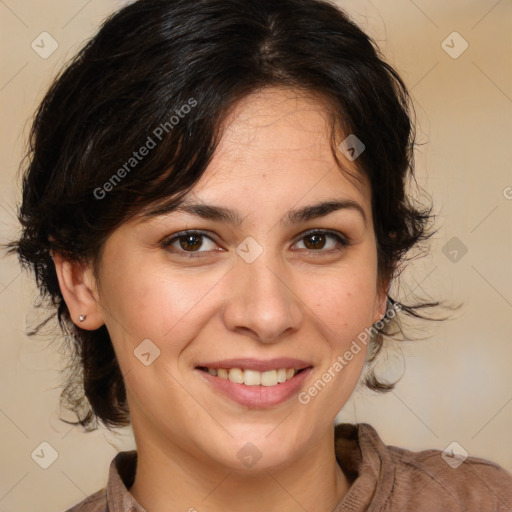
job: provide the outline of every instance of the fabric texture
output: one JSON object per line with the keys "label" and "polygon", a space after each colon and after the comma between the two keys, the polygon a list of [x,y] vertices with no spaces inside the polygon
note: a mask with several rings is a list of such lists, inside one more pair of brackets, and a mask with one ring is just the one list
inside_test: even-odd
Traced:
{"label": "fabric texture", "polygon": [[[417,452],[384,444],[373,427],[365,423],[351,424],[344,423],[336,426],[334,439],[337,461],[351,483],[351,488],[332,512],[485,512],[512,512],[512,474],[493,462],[475,457],[468,457],[456,470],[443,459],[441,451],[433,449]],[[111,462],[107,486],[70,508],[65,512],[147,512],[127,490],[134,482],[138,452],[133,450],[118,453]]]}

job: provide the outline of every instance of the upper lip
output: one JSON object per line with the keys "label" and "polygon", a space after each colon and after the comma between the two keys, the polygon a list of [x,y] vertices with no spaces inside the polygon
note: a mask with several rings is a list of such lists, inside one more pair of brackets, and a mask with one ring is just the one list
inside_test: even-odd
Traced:
{"label": "upper lip", "polygon": [[195,367],[204,367],[212,369],[224,368],[225,369],[237,368],[244,369],[249,369],[262,372],[264,371],[275,370],[284,368],[288,369],[293,368],[298,370],[310,367],[311,363],[301,360],[293,358],[282,357],[266,360],[261,360],[249,358],[233,359],[227,359],[219,361],[200,363]]}

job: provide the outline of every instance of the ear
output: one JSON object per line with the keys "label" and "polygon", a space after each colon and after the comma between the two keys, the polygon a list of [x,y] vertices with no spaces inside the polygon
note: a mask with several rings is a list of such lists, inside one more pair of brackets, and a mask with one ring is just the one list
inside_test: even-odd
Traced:
{"label": "ear", "polygon": [[[91,330],[99,329],[104,323],[99,298],[96,280],[91,267],[78,262],[67,260],[60,253],[52,252],[53,258],[61,292],[68,308],[72,321],[82,329]],[[80,315],[85,315],[86,319],[82,322],[77,321]]]}
{"label": "ear", "polygon": [[379,285],[377,294],[375,302],[373,324],[383,319],[386,314],[388,305],[388,296],[390,285],[390,281],[386,281],[386,282]]}

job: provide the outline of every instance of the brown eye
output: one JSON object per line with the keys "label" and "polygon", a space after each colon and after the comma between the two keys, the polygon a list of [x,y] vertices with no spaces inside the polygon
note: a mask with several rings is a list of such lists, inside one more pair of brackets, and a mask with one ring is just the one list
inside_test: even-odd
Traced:
{"label": "brown eye", "polygon": [[180,246],[183,250],[188,251],[195,251],[200,248],[203,242],[203,238],[201,234],[186,234],[188,235],[183,235],[179,237]]}
{"label": "brown eye", "polygon": [[299,248],[307,250],[313,253],[316,252],[320,254],[339,251],[349,246],[350,244],[347,238],[342,235],[335,232],[320,230],[315,230],[305,234],[297,243],[305,246]]}
{"label": "brown eye", "polygon": [[305,237],[304,238],[307,242],[306,241],[304,245],[305,245],[307,249],[315,250],[316,249],[322,249],[325,245],[326,240],[326,236],[322,233],[319,234],[312,234]]}
{"label": "brown eye", "polygon": [[192,255],[192,253],[203,256],[213,251],[218,250],[217,244],[207,235],[199,232],[192,231],[186,232],[178,233],[168,237],[162,241],[161,246],[170,252],[180,255]]}

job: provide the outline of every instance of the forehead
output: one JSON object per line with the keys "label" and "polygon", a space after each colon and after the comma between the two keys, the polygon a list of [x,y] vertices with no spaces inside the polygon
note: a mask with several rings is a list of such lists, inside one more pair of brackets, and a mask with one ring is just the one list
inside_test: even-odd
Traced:
{"label": "forehead", "polygon": [[[274,87],[258,91],[247,96],[235,103],[222,121],[220,139],[210,163],[194,187],[178,202],[174,196],[162,199],[148,206],[135,217],[144,222],[179,209],[178,205],[187,202],[200,203],[225,207],[241,212],[269,210],[267,214],[283,215],[283,211],[290,212],[304,206],[327,201],[353,201],[359,203],[365,211],[365,216],[371,219],[371,190],[368,179],[359,171],[354,162],[348,161],[337,146],[346,136],[337,128],[333,144],[329,113],[331,106],[324,98],[301,90],[282,87]],[[333,157],[333,146],[337,159]]]}
{"label": "forehead", "polygon": [[333,145],[329,113],[330,105],[323,97],[296,89],[281,87],[274,87],[258,91],[238,101],[225,118],[222,127],[222,135],[210,164],[193,190],[194,194],[213,192],[228,187],[250,187],[254,195],[256,188],[286,187],[290,193],[327,189],[344,192],[356,198],[369,200],[370,188],[368,180],[355,164],[347,159],[338,147],[345,137],[339,129],[335,129],[334,147],[338,161],[333,157]]}

